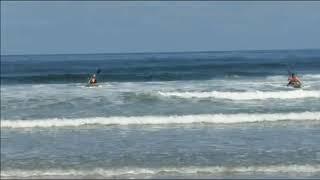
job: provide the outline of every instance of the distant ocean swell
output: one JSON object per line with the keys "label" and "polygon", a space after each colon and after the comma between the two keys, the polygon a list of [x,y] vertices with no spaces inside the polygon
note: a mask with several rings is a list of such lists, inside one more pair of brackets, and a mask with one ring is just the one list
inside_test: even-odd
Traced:
{"label": "distant ocean swell", "polygon": [[[262,77],[266,75],[271,75],[270,73],[254,72],[244,72],[238,71],[222,73],[202,72],[182,72],[176,71],[178,72],[136,72],[132,73],[128,72],[118,73],[109,73],[99,74],[98,80],[104,82],[106,81],[111,82],[132,82],[155,81],[165,81],[188,80],[205,80],[213,78],[226,78],[243,76],[246,77]],[[80,74],[54,74],[32,75],[27,75],[7,76],[5,75],[1,77],[2,83],[9,84],[15,84],[24,83],[28,84],[39,83],[79,83],[86,83],[91,74]]]}
{"label": "distant ocean swell", "polygon": [[183,174],[184,175],[210,174],[237,173],[320,173],[320,165],[312,165],[309,164],[305,165],[282,165],[260,166],[226,166],[192,167],[172,167],[152,168],[148,168],[130,167],[118,169],[108,169],[98,168],[81,170],[77,169],[57,169],[35,170],[7,170],[1,171],[1,177],[5,178],[12,177],[22,177],[26,178],[31,177],[71,177],[91,176],[96,177],[112,177],[131,176],[141,175],[145,176],[148,175],[152,176],[175,173],[175,175]]}
{"label": "distant ocean swell", "polygon": [[34,128],[38,127],[42,128],[55,127],[73,127],[87,125],[121,125],[140,124],[144,125],[151,124],[179,124],[202,123],[220,123],[224,124],[237,123],[265,122],[280,121],[284,120],[297,121],[309,120],[320,121],[320,112],[296,112],[294,113],[273,113],[267,114],[257,113],[247,114],[249,113],[229,114],[211,114],[189,115],[185,115],[177,116],[179,115],[165,116],[123,116],[103,117],[87,118],[65,119],[57,119],[59,118],[51,119],[27,120],[1,120],[1,128]]}
{"label": "distant ocean swell", "polygon": [[[221,78],[237,76],[252,77],[263,77],[273,75],[278,75],[287,74],[289,60],[279,59],[279,62],[269,59],[264,61],[260,59],[241,58],[241,57],[221,59],[197,59],[187,60],[185,56],[184,59],[177,59],[155,60],[151,59],[143,60],[138,60],[133,63],[130,59],[126,59],[117,61],[112,60],[98,61],[66,61],[48,62],[43,60],[23,62],[5,60],[9,57],[3,57],[3,61],[0,66],[7,68],[1,68],[2,73],[1,79],[2,83],[8,84],[13,83],[61,83],[82,82],[86,81],[90,74],[95,73],[97,68],[102,70],[98,78],[103,81],[162,81],[185,80],[202,80],[214,78]],[[311,72],[316,72],[320,67],[320,62],[309,58],[298,63],[295,70],[299,73],[307,70]],[[74,69],[74,64],[78,65]]]}

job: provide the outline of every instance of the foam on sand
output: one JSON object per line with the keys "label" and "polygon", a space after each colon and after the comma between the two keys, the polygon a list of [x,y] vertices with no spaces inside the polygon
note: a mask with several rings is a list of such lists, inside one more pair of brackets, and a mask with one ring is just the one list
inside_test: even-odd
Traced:
{"label": "foam on sand", "polygon": [[179,115],[165,116],[131,116],[126,117],[124,116],[102,117],[88,118],[66,119],[51,119],[29,120],[1,120],[1,128],[27,128],[44,127],[42,128],[51,127],[63,127],[70,126],[72,127],[86,125],[116,125],[145,124],[179,124],[202,123],[221,123],[225,124],[232,123],[248,123],[252,122],[273,121],[289,120],[293,121],[312,120],[320,120],[320,112],[300,112],[296,113],[274,113],[266,114],[256,113],[250,114],[246,113],[232,114],[211,114],[189,115],[185,115],[177,116]]}

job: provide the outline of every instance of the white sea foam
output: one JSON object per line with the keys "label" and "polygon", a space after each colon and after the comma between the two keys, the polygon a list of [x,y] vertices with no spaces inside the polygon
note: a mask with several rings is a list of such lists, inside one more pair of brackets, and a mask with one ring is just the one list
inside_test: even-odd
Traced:
{"label": "white sea foam", "polygon": [[274,75],[272,76],[268,76],[267,75],[266,80],[277,81],[286,81],[288,77],[289,76],[279,75]]}
{"label": "white sea foam", "polygon": [[[302,80],[306,79],[310,80],[314,79],[312,80],[316,80],[320,79],[320,74],[298,74],[298,76],[302,78]],[[276,80],[282,81],[287,80],[288,76],[284,75],[275,75],[271,76],[267,76],[266,78],[267,80],[278,81]]]}
{"label": "white sea foam", "polygon": [[303,78],[309,78],[320,79],[320,74],[305,74],[307,75],[302,75]]}
{"label": "white sea foam", "polygon": [[1,128],[23,128],[46,127],[59,127],[72,126],[93,125],[97,124],[102,125],[119,125],[142,124],[179,124],[202,123],[247,123],[251,122],[272,121],[290,120],[294,121],[309,120],[320,120],[320,112],[301,112],[297,113],[280,113],[262,114],[258,113],[254,114],[241,113],[237,114],[212,114],[190,115],[185,115],[177,116],[179,115],[167,116],[141,116],[123,117],[119,116],[107,117],[83,118],[75,119],[51,119],[29,120],[1,120]]}
{"label": "white sea foam", "polygon": [[266,92],[262,91],[244,92],[222,92],[218,91],[204,92],[157,92],[161,95],[164,96],[169,97],[173,96],[183,98],[213,98],[220,99],[241,100],[255,100],[276,99],[288,99],[309,98],[320,98],[320,91],[312,91],[298,90],[294,90],[292,91],[278,91],[272,92],[270,91]]}
{"label": "white sea foam", "polygon": [[97,168],[89,170],[61,169],[34,170],[9,170],[1,171],[1,177],[39,177],[52,176],[50,177],[59,176],[69,176],[73,177],[90,176],[114,177],[129,176],[131,177],[137,175],[156,175],[160,173],[163,174],[184,174],[186,175],[204,173],[216,174],[223,173],[252,173],[256,172],[265,173],[320,173],[320,165],[272,165],[270,166],[219,166],[197,167],[172,167],[150,168],[142,168],[130,167],[118,169],[109,169]]}

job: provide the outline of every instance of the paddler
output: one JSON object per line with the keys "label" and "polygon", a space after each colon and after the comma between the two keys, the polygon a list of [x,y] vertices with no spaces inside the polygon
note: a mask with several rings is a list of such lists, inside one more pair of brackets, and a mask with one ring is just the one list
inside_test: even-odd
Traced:
{"label": "paddler", "polygon": [[97,83],[96,74],[93,74],[88,83],[91,85],[95,85]]}
{"label": "paddler", "polygon": [[288,77],[288,81],[289,81],[287,85],[287,86],[291,85],[294,86],[298,86],[296,85],[300,86],[302,83],[300,79],[293,73],[292,72],[291,76]]}

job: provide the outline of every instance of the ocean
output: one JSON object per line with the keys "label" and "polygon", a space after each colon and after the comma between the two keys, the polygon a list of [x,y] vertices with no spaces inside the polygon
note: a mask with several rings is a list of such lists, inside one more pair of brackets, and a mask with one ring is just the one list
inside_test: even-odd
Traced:
{"label": "ocean", "polygon": [[[320,50],[263,50],[257,51],[186,52],[172,53],[79,54],[49,55],[1,55],[1,178],[320,178]],[[293,71],[303,82],[303,87],[299,89],[286,87],[288,75]],[[97,76],[99,87],[86,87],[87,79],[98,69],[102,70]]]}

